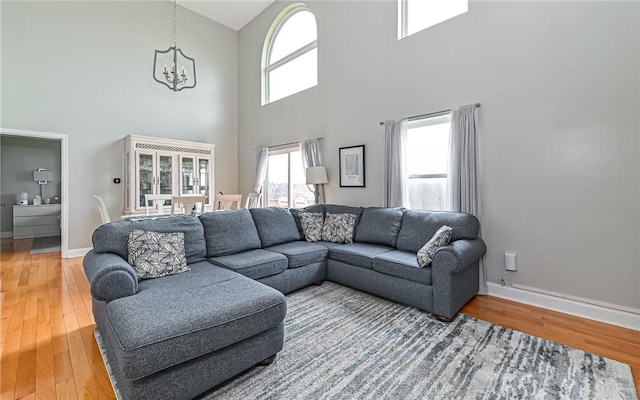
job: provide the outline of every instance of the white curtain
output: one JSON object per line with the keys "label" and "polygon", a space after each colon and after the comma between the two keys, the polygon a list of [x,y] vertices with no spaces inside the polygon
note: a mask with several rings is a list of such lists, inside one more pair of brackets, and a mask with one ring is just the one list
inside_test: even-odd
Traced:
{"label": "white curtain", "polygon": [[406,161],[407,123],[407,119],[385,120],[385,143],[384,166],[384,181],[385,207],[399,207],[406,206],[408,202],[408,179]]}
{"label": "white curtain", "polygon": [[[256,149],[256,156],[257,160],[255,177],[254,188],[254,192],[258,193],[262,193],[262,189],[266,176],[269,155],[269,151],[268,147]],[[261,199],[261,204],[264,200],[264,195]],[[258,205],[262,207],[262,204]]]}
{"label": "white curtain", "polygon": [[[303,166],[305,169],[308,167],[322,166],[322,155],[320,147],[320,139],[314,139],[301,142],[300,146],[302,158]],[[324,184],[314,184],[315,199],[317,204],[324,204],[325,202]]]}
{"label": "white curtain", "polygon": [[[449,153],[448,190],[447,195],[449,210],[469,213],[479,218],[480,208],[480,202],[478,176],[478,108],[477,104],[472,104],[451,109],[451,120]],[[486,277],[483,260],[480,259],[480,293],[487,294]]]}

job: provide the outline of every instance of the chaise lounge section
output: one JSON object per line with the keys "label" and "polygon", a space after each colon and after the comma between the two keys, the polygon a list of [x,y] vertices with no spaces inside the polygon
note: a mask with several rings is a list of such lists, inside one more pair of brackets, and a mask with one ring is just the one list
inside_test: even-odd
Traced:
{"label": "chaise lounge section", "polygon": [[[100,226],[93,234],[94,249],[85,257],[84,266],[91,287],[95,320],[120,392],[125,399],[192,398],[264,360],[269,360],[283,348],[283,323],[286,312],[286,294],[312,284],[328,280],[413,306],[446,319],[453,318],[462,306],[476,294],[478,289],[478,262],[487,249],[478,237],[479,223],[475,217],[465,213],[435,212],[376,207],[365,208],[336,205],[316,205],[294,211],[275,207],[206,213],[200,216],[181,216],[163,219],[117,222]],[[184,233],[184,250],[189,271],[163,277],[138,281],[135,270],[128,262],[127,236],[133,229],[164,233]],[[351,214],[355,220],[353,243],[307,242],[299,213]],[[444,224],[452,228],[451,243],[435,251],[432,263],[425,267],[419,267],[416,253]]]}

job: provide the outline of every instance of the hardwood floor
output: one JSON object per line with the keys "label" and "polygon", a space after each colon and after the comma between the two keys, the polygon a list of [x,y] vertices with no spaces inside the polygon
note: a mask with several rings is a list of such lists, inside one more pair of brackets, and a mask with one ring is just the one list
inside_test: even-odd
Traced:
{"label": "hardwood floor", "polygon": [[[0,298],[1,308],[0,351],[1,355],[0,376],[0,399],[115,399],[99,350],[92,335],[95,327],[91,310],[91,294],[82,266],[82,258],[60,260],[59,253],[29,256],[30,240],[17,240],[3,239],[1,243],[1,285]],[[640,332],[621,328],[488,296],[478,296],[463,308],[463,313],[484,320],[617,360],[631,365],[638,393],[640,393]]]}

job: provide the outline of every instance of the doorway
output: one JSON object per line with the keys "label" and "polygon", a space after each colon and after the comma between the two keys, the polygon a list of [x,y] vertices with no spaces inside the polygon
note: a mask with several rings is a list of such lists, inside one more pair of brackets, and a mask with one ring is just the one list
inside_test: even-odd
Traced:
{"label": "doorway", "polygon": [[[49,192],[35,193],[31,194],[31,197],[42,196],[40,200],[44,204],[47,198],[51,201],[55,202],[59,200],[60,206],[60,246],[61,258],[68,258],[68,204],[69,200],[68,181],[69,170],[68,159],[68,136],[63,134],[48,132],[42,132],[10,129],[0,128],[0,135],[2,139],[15,137],[16,138],[55,141],[59,142],[59,157],[60,161],[59,182],[59,189],[46,188]],[[2,192],[2,210],[12,206],[18,202],[16,197],[11,198],[9,195],[17,195],[14,193],[6,193]],[[45,184],[38,187],[44,190]],[[3,216],[6,216],[8,213],[3,210]],[[48,197],[44,197],[46,193],[50,193]],[[2,174],[5,174],[4,167]]]}

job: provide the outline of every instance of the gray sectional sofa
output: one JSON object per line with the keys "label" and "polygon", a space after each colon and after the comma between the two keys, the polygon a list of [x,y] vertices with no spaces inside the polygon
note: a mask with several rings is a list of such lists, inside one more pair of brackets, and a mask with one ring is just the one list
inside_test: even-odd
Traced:
{"label": "gray sectional sofa", "polygon": [[[480,223],[474,216],[462,213],[436,212],[374,207],[363,208],[334,205],[315,205],[298,211],[275,207],[206,213],[202,215],[110,223],[97,228],[93,236],[94,249],[85,256],[84,265],[93,298],[93,313],[120,393],[126,399],[191,399],[256,364],[270,362],[283,345],[283,323],[286,312],[285,294],[312,284],[328,280],[413,306],[446,319],[453,318],[463,305],[478,292],[478,262],[487,249],[478,235]],[[140,281],[128,261],[127,235],[134,229],[161,232],[183,232],[188,272]],[[354,243],[310,242],[305,240],[299,217],[299,212],[346,213],[357,215]],[[452,243],[436,251],[432,264],[422,269],[418,266],[416,253],[443,224],[453,227]]]}

